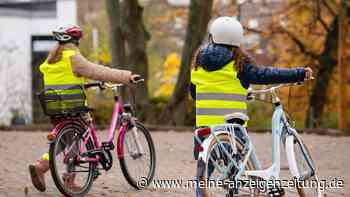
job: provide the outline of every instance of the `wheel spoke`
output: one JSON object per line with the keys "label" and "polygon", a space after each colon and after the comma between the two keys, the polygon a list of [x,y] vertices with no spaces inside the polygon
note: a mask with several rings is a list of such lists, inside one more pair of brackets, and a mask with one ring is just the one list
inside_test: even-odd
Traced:
{"label": "wheel spoke", "polygon": [[[86,163],[86,165],[81,165],[79,162],[80,151],[83,150],[82,145],[84,144],[78,132],[74,129],[67,126],[67,128],[63,128],[59,133],[56,139],[56,143],[51,144],[50,149],[50,162],[53,167],[53,171],[52,175],[55,183],[60,192],[68,196],[81,196],[87,193],[91,186],[93,173],[94,171],[95,165],[91,163]],[[90,140],[86,145],[86,150],[92,149],[93,145]]]}
{"label": "wheel spoke", "polygon": [[155,167],[155,157],[154,146],[150,135],[148,131],[143,127],[137,124],[136,127],[131,129],[126,132],[124,142],[124,154],[123,152],[124,157],[120,160],[123,174],[129,183],[134,187],[138,189],[137,183],[141,177],[146,177],[149,181],[153,179]]}
{"label": "wheel spoke", "polygon": [[[228,181],[233,183],[234,177],[238,170],[235,165],[231,165],[234,161],[238,166],[240,161],[241,163],[244,157],[242,156],[244,147],[239,141],[237,141],[233,138],[231,138],[227,135],[218,136],[219,142],[213,140],[210,144],[208,151],[208,157],[205,163],[206,165],[204,175],[206,180],[211,184],[212,180],[213,181],[227,182]],[[234,190],[229,188],[233,186],[231,183],[221,186],[223,187],[206,187],[202,188],[203,192],[207,193],[210,197],[221,196],[259,196],[263,193],[258,190],[244,187]],[[246,169],[253,170],[253,164],[252,166],[249,160]],[[254,177],[242,177],[240,178],[252,179]],[[234,169],[227,169],[232,167]]]}

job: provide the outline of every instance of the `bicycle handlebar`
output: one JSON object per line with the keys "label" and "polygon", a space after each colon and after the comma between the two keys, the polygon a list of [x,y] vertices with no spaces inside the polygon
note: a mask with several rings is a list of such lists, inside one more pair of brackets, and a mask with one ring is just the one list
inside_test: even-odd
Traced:
{"label": "bicycle handlebar", "polygon": [[[84,88],[86,89],[94,87],[98,87],[99,89],[103,90],[107,88],[113,88],[111,89],[124,86],[126,84],[114,84],[102,81],[97,81],[99,82],[96,82],[84,84]],[[136,78],[138,79],[135,81],[136,82],[131,84],[137,84],[144,81],[144,79],[140,78]]]}
{"label": "bicycle handlebar", "polygon": [[251,88],[248,89],[247,100],[255,100],[255,94],[261,94],[268,93],[272,95],[272,102],[275,103],[279,103],[280,100],[279,99],[276,93],[276,90],[282,87],[293,86],[300,85],[304,84],[299,82],[298,83],[282,84],[280,84],[276,86],[271,87],[267,89],[254,90]]}
{"label": "bicycle handlebar", "polygon": [[99,87],[100,89],[104,89],[103,85],[104,87],[104,82],[100,81],[98,82],[88,83],[84,84],[84,88],[86,89],[94,87]]}
{"label": "bicycle handlebar", "polygon": [[251,88],[248,89],[248,94],[257,94],[270,93],[274,93],[275,91],[276,90],[283,87],[294,86],[301,85],[304,83],[290,83],[288,84],[280,84],[276,86],[271,87],[266,89],[263,89],[255,90]]}

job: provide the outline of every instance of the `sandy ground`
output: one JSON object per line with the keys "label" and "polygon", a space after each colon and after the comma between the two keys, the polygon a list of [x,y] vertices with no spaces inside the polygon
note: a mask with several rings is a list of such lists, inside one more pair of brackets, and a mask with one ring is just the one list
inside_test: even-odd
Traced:
{"label": "sandy ground", "polygon": [[[47,174],[47,191],[44,193],[37,192],[31,184],[27,169],[28,164],[35,161],[49,147],[46,143],[46,132],[0,132],[0,197],[54,197],[61,196],[55,186],[49,174]],[[335,178],[344,180],[344,188],[328,190],[325,196],[350,196],[350,172],[348,168],[350,167],[350,137],[333,137],[310,135],[303,135],[304,140],[309,146],[317,166],[321,179],[325,179],[329,181]],[[163,179],[180,178],[184,180],[193,179],[196,163],[193,159],[192,154],[192,134],[188,132],[184,133],[172,132],[153,132],[152,135],[156,146],[157,158],[156,179]],[[129,197],[150,196],[194,196],[194,189],[156,189],[152,187],[142,191],[136,191],[128,185],[121,173],[119,164],[116,160],[112,170],[107,173],[103,173],[95,182],[88,196],[95,197],[114,197],[125,196]],[[271,147],[271,134],[251,134],[251,137],[257,149],[258,155],[264,166],[269,166]],[[286,168],[285,161],[281,166]],[[25,190],[29,191],[25,195]],[[103,136],[104,132],[99,134]]]}

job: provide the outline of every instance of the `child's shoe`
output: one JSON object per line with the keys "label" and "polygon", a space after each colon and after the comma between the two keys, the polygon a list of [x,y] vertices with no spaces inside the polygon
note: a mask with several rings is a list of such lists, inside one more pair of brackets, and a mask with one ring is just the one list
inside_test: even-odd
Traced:
{"label": "child's shoe", "polygon": [[65,173],[62,178],[64,182],[64,186],[72,191],[77,192],[81,191],[82,189],[83,188],[79,186],[74,183],[75,177],[75,173]]}
{"label": "child's shoe", "polygon": [[33,184],[35,188],[41,192],[44,192],[46,189],[45,178],[45,174],[49,169],[49,161],[47,160],[39,159],[35,165],[29,165],[29,171],[31,178]]}

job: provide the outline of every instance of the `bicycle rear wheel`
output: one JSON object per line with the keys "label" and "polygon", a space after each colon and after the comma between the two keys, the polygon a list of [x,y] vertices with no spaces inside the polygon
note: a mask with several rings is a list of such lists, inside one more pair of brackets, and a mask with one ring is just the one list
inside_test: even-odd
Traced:
{"label": "bicycle rear wheel", "polygon": [[90,138],[86,144],[83,143],[83,139],[82,134],[85,130],[76,125],[66,125],[60,130],[58,135],[55,141],[50,146],[49,154],[50,162],[50,169],[52,177],[56,186],[61,193],[66,196],[71,197],[78,197],[86,195],[90,189],[93,181],[93,175],[97,164],[86,162],[78,161],[82,152],[85,152],[94,148],[93,144]]}
{"label": "bicycle rear wheel", "polygon": [[[235,185],[232,181],[237,171],[232,171],[230,177],[224,180],[219,177],[223,174],[214,166],[213,162],[220,166],[227,167],[229,160],[225,153],[226,152],[232,155],[232,157],[238,161],[238,163],[242,161],[243,157],[243,152],[244,146],[239,139],[232,139],[227,135],[220,135],[218,137],[220,141],[223,146],[224,147],[220,146],[214,138],[208,148],[209,152],[205,162],[205,169],[203,173],[199,172],[196,174],[202,174],[202,177],[200,177],[200,181],[205,182],[203,187],[200,188],[203,196],[208,197],[219,197],[226,196],[230,197],[237,196],[259,196],[262,192],[255,188],[250,188],[240,184]],[[254,166],[250,159],[249,159],[246,166],[246,170],[255,170]],[[256,179],[256,177],[242,176],[242,180],[247,181]],[[232,145],[234,142],[237,149],[236,153],[234,153]],[[221,187],[217,185],[221,183],[224,183]],[[228,184],[230,185],[225,185],[226,180]],[[223,151],[223,147],[227,150]],[[202,171],[198,169],[196,170]],[[212,157],[212,159],[209,158]]]}
{"label": "bicycle rear wheel", "polygon": [[286,144],[287,156],[290,168],[291,173],[297,181],[296,188],[297,192],[300,197],[321,197],[321,193],[320,189],[317,175],[314,162],[311,157],[311,155],[307,147],[299,136],[289,135],[286,140]]}
{"label": "bicycle rear wheel", "polygon": [[122,172],[127,181],[130,185],[136,189],[143,189],[149,185],[154,178],[156,162],[156,155],[154,146],[152,138],[149,132],[141,123],[137,122],[135,126],[126,131],[124,140],[123,145],[123,156],[118,158],[120,163]]}

